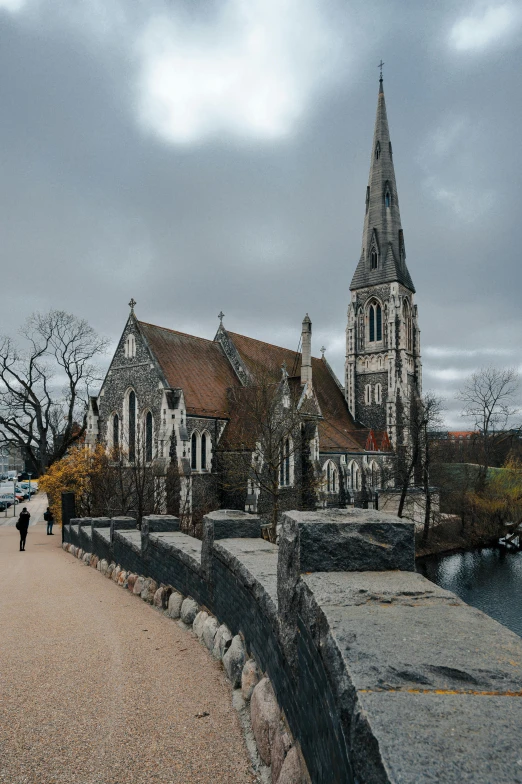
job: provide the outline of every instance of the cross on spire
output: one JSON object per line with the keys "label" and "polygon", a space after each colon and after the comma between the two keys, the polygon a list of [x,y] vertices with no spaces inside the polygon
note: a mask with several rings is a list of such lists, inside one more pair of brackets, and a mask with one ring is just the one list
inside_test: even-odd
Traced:
{"label": "cross on spire", "polygon": [[219,314],[218,313],[218,317],[220,320],[220,325],[222,325],[223,319],[225,315],[221,310]]}
{"label": "cross on spire", "polygon": [[130,308],[131,308],[131,313],[134,313],[134,309],[137,303],[134,299],[135,298],[131,298],[130,302],[128,303]]}
{"label": "cross on spire", "polygon": [[323,345],[320,350],[322,354],[323,359],[324,358],[325,350],[326,352],[326,347]]}
{"label": "cross on spire", "polygon": [[383,76],[382,69],[385,63],[382,61],[382,57],[381,60],[377,67],[379,67],[380,71],[380,81],[384,80],[383,79]]}

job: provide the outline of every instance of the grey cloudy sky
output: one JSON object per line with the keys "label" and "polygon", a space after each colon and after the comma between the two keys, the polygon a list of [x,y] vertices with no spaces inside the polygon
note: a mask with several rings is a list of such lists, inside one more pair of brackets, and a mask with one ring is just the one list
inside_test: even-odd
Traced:
{"label": "grey cloudy sky", "polygon": [[366,187],[377,95],[379,58],[385,59],[385,88],[409,268],[416,287],[422,335],[424,386],[450,397],[448,423],[460,426],[453,394],[467,373],[485,364],[522,366],[521,263],[518,241],[522,197],[521,86],[522,5],[518,2],[365,0],[0,0],[0,162],[1,332],[13,333],[33,309],[63,308],[88,319],[96,329],[117,339],[126,319],[131,295],[138,301],[137,314],[142,320],[212,338],[222,309],[229,329],[286,346],[297,347],[304,312],[313,318],[315,355],[324,342],[328,358],[342,379],[348,286],[360,253]]}

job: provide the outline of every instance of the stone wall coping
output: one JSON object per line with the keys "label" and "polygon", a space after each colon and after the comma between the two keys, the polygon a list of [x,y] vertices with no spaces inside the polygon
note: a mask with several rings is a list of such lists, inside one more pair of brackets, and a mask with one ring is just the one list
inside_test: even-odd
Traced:
{"label": "stone wall coping", "polygon": [[324,510],[302,511],[294,510],[283,513],[283,518],[287,518],[299,523],[316,523],[316,524],[364,522],[370,524],[397,523],[401,523],[405,525],[413,525],[410,521],[399,518],[393,514],[371,509],[365,509],[351,507],[347,509],[330,508]]}
{"label": "stone wall coping", "polygon": [[292,568],[303,573],[309,572],[390,570],[415,571],[415,556],[414,523],[402,520],[393,515],[383,515],[373,510],[353,510],[329,509],[322,511],[307,512],[293,511],[283,513],[280,541],[285,543],[283,550],[283,558],[289,558],[292,563]]}
{"label": "stone wall coping", "polygon": [[141,535],[140,531],[136,530],[117,530],[117,528],[114,532],[114,539],[117,539],[124,543],[128,545],[136,552],[141,555]]}
{"label": "stone wall coping", "polygon": [[[480,611],[470,607],[453,594],[440,588],[417,573],[389,572],[339,573],[303,574],[299,613],[306,627],[316,629],[321,639],[322,658],[336,694],[337,707],[343,718],[345,737],[351,739],[351,755],[362,781],[414,783],[428,781],[419,771],[429,771],[434,780],[455,783],[463,781],[489,782],[486,760],[491,751],[491,741],[486,739],[489,724],[497,739],[499,752],[495,757],[495,782],[514,781],[507,774],[504,779],[497,770],[496,759],[504,767],[502,737],[513,732],[515,716],[522,718],[522,639]],[[473,730],[463,740],[460,714]],[[516,759],[505,765],[512,775]],[[361,754],[366,745],[373,753]],[[386,776],[393,769],[401,775]]]}
{"label": "stone wall coping", "polygon": [[239,510],[219,509],[221,510],[216,510],[205,515],[205,519],[213,520],[215,522],[226,520],[255,520],[261,525],[261,518],[255,515]]}
{"label": "stone wall coping", "polygon": [[111,518],[107,517],[97,517],[95,518],[91,518],[91,526],[94,530],[94,528],[109,528],[110,526]]}
{"label": "stone wall coping", "polygon": [[110,528],[100,527],[92,527],[93,538],[95,535],[105,540],[110,544],[111,540],[110,533]]}
{"label": "stone wall coping", "polygon": [[78,530],[83,530],[91,527],[91,518],[87,517],[85,518],[79,518],[75,520],[75,522],[77,521],[78,526]]}
{"label": "stone wall coping", "polygon": [[172,531],[173,532],[160,532],[149,535],[150,543],[166,550],[170,550],[173,556],[176,557],[192,569],[199,574],[201,571],[201,555],[202,545],[201,541],[184,533]]}
{"label": "stone wall coping", "polygon": [[213,551],[215,556],[230,569],[244,586],[251,591],[266,615],[273,620],[276,629],[278,625],[277,576],[278,546],[261,539],[244,539],[225,539],[214,543]]}
{"label": "stone wall coping", "polygon": [[[303,513],[286,513],[278,546],[257,538],[228,538],[212,541],[210,579],[204,591],[209,610],[219,615],[216,622],[227,624],[234,633],[244,632],[236,608],[252,604],[227,603],[231,584],[241,597],[255,600],[254,617],[268,620],[255,644],[271,652],[264,663],[286,717],[294,716],[291,728],[310,766],[320,759],[314,780],[327,781],[329,760],[336,760],[335,781],[345,784],[352,781],[348,766],[353,766],[354,780],[374,784],[428,784],[436,780],[449,784],[509,784],[522,780],[519,737],[522,720],[522,639],[483,613],[413,571],[384,570],[340,571],[336,569],[302,572],[301,535],[313,526],[325,532],[328,558],[328,538],[340,530],[380,530],[367,520],[378,516],[383,528],[389,523],[375,512],[361,516],[358,509],[353,523],[315,522],[316,512],[309,522],[300,518]],[[208,578],[202,562],[203,542],[174,531],[148,534],[147,545],[187,565],[204,580]],[[114,537],[139,553],[144,540],[139,531],[115,531]],[[93,551],[103,551],[110,530],[93,527]],[[384,546],[376,534],[372,546]],[[224,578],[227,591],[215,581]],[[149,564],[158,564],[158,551]]]}
{"label": "stone wall coping", "polygon": [[167,531],[180,531],[180,522],[179,518],[171,515],[148,515],[143,517],[142,522],[142,531],[152,533]]}

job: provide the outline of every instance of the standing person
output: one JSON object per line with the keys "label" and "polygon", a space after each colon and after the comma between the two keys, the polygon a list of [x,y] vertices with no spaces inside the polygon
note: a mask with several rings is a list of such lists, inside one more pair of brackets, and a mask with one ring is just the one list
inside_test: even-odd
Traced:
{"label": "standing person", "polygon": [[47,509],[45,513],[44,514],[44,519],[47,523],[47,535],[54,535],[52,532],[52,528],[55,521],[52,512],[51,512],[49,507],[47,507]]}
{"label": "standing person", "polygon": [[25,545],[30,518],[30,515],[25,506],[19,516],[16,526],[20,533],[20,551],[25,551]]}

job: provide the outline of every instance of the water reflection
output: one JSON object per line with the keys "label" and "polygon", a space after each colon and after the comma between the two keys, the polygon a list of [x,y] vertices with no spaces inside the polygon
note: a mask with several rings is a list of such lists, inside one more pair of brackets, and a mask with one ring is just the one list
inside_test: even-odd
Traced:
{"label": "water reflection", "polygon": [[430,556],[417,563],[417,571],[438,585],[455,593],[466,602],[480,609],[522,637],[522,603],[519,598],[522,587],[522,551],[507,551],[503,549],[485,548],[480,550],[443,556]]}

